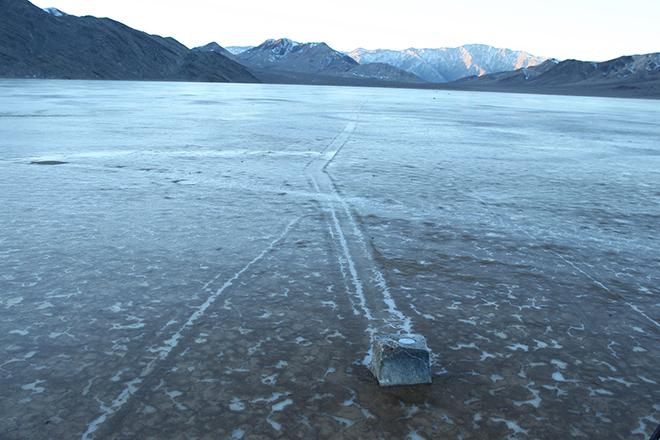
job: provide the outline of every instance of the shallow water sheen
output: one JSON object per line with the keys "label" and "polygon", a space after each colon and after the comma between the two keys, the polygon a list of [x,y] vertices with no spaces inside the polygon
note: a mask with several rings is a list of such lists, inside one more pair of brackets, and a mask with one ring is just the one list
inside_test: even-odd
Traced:
{"label": "shallow water sheen", "polygon": [[[660,108],[656,101],[457,92],[259,85],[4,80],[0,84],[0,437],[4,439],[95,438],[381,438],[646,439],[660,421]],[[381,332],[422,333],[433,351],[433,386],[380,389],[365,366],[373,336]]]}

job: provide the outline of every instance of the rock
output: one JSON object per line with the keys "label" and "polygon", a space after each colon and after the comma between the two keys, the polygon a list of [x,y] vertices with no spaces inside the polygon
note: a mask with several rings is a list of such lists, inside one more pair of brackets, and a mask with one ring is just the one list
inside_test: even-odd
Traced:
{"label": "rock", "polygon": [[412,335],[382,335],[374,338],[372,350],[372,360],[369,368],[378,381],[380,386],[391,386],[425,384],[431,384],[430,352],[425,339],[422,335],[410,334]]}
{"label": "rock", "polygon": [[31,161],[30,164],[37,165],[60,165],[67,164],[68,162],[53,160],[45,160],[41,161]]}

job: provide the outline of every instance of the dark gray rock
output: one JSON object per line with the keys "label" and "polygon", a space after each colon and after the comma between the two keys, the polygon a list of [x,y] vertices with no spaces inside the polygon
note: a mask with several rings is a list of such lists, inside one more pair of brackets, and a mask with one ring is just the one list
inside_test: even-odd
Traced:
{"label": "dark gray rock", "polygon": [[370,369],[381,386],[392,386],[407,385],[428,384],[432,383],[430,361],[430,351],[423,335],[386,335],[378,336],[374,339]]}
{"label": "dark gray rock", "polygon": [[68,162],[52,160],[45,160],[41,161],[31,161],[30,164],[37,165],[60,165],[67,164]]}

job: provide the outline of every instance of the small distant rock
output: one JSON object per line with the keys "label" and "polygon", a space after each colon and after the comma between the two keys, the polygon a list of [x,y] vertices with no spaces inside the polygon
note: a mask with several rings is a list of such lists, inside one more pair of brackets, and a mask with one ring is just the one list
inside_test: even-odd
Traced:
{"label": "small distant rock", "polygon": [[68,162],[52,160],[44,160],[40,161],[31,161],[30,164],[39,165],[60,165],[67,164]]}

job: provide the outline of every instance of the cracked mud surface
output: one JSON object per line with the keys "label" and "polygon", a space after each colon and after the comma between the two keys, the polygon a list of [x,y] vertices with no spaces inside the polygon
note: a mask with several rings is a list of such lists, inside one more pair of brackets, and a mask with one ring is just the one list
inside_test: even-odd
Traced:
{"label": "cracked mud surface", "polygon": [[[246,438],[501,438],[528,439],[587,438],[646,439],[660,422],[660,245],[657,232],[660,221],[660,112],[654,102],[637,100],[323,87],[54,81],[0,81],[0,89],[11,112],[0,115],[0,349],[0,436],[4,439],[95,438]],[[364,364],[374,333],[423,333],[434,352],[432,386],[380,389]]]}

